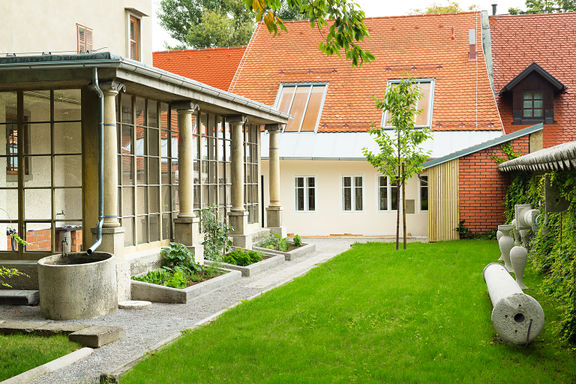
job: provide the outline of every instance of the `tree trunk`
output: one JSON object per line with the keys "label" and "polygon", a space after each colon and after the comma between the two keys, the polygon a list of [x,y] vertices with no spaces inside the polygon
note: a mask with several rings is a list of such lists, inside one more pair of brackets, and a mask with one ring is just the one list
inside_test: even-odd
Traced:
{"label": "tree trunk", "polygon": [[402,182],[402,204],[403,226],[403,249],[406,249],[407,245],[406,223],[406,202],[405,185],[406,181],[405,176],[405,165],[406,164],[402,163],[402,174],[401,178]]}
{"label": "tree trunk", "polygon": [[398,177],[396,182],[397,186],[396,190],[397,204],[397,211],[396,234],[396,250],[400,249],[399,248],[399,238],[400,222],[399,224],[400,218],[400,185],[399,183],[401,175],[401,167],[400,162],[401,158],[400,143],[400,133],[398,129]]}

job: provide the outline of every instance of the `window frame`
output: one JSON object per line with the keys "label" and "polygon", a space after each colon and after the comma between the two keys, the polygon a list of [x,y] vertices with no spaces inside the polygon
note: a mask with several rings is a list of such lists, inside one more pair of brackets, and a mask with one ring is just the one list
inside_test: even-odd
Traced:
{"label": "window frame", "polygon": [[[299,87],[310,87],[308,94],[303,116],[302,121],[299,126],[297,131],[285,131],[288,124],[284,125],[283,132],[292,132],[296,133],[307,132],[311,132],[316,133],[320,122],[327,94],[329,83],[327,82],[291,82],[289,83],[281,83],[278,91],[274,105],[274,108],[278,109],[279,105],[283,92],[284,88],[295,88],[294,94],[292,96],[288,110],[287,114],[290,114],[293,104],[296,93],[296,89]],[[307,112],[313,86],[324,86],[324,90],[322,95],[322,99],[318,113],[313,131],[302,131],[302,126]]]}
{"label": "window frame", "polygon": [[[312,213],[317,212],[317,177],[312,175],[295,175],[294,178],[294,208],[295,212],[300,213]],[[303,187],[304,209],[298,209],[298,201],[297,197],[298,192],[298,188],[297,180],[300,178],[304,179]],[[314,193],[314,209],[311,210],[309,206],[309,192],[310,188],[309,183],[309,179],[314,179],[314,187],[313,185]]]}
{"label": "window frame", "polygon": [[[398,186],[393,186],[388,176],[380,174],[378,174],[376,179],[377,199],[378,212],[387,213],[395,213],[398,209],[393,209],[392,204],[392,193],[394,192],[393,188],[398,188]],[[381,191],[380,180],[383,176],[387,181],[386,189],[388,196],[386,209],[380,209],[380,193]],[[400,189],[400,200],[397,201],[397,207],[399,206],[402,198],[402,192]]]}
{"label": "window frame", "polygon": [[[522,90],[521,115],[521,119],[524,121],[544,121],[545,111],[544,104],[545,96],[543,90]],[[532,108],[526,108],[524,105],[526,98],[525,97],[529,94],[532,96],[528,100],[532,102]],[[541,101],[541,108],[534,108],[534,102],[537,100]],[[538,117],[533,113],[537,110],[541,111],[541,116]],[[525,111],[531,110],[531,116],[525,116]],[[535,94],[540,93],[540,99],[535,99]]]}
{"label": "window frame", "polygon": [[[84,53],[88,53],[93,51],[93,31],[92,29],[78,23],[76,23],[77,47],[77,54]],[[84,32],[84,42],[81,44],[80,33],[82,29]],[[86,37],[89,36],[89,39]],[[84,47],[84,49],[81,48]]]}
{"label": "window frame", "polygon": [[[128,57],[132,60],[141,61],[141,35],[142,37],[141,30],[141,18],[140,18],[133,14],[129,13],[128,16]],[[132,39],[132,27],[133,23],[135,26],[135,40]],[[132,56],[132,47],[134,43],[136,48],[135,51],[135,57]]]}
{"label": "window frame", "polygon": [[[428,108],[428,113],[427,120],[428,124],[424,125],[415,125],[414,128],[423,128],[432,126],[432,121],[434,101],[435,85],[435,78],[419,78],[414,80],[414,84],[430,83],[430,98]],[[382,118],[380,126],[386,130],[393,130],[395,126],[386,126],[386,124],[388,113],[387,111],[383,111]],[[386,89],[388,90],[391,84],[397,84],[406,79],[389,79],[387,82]]]}
{"label": "window frame", "polygon": [[[340,181],[341,185],[340,189],[341,193],[341,210],[345,213],[361,212],[365,211],[365,180],[364,175],[360,174],[346,174],[341,176]],[[346,211],[345,206],[345,189],[344,180],[347,176],[351,178],[351,196],[350,205],[351,209]],[[362,191],[361,195],[362,197],[362,209],[356,209],[356,196],[354,192],[357,187],[356,184],[356,178],[359,177],[362,179],[362,186],[361,184]]]}
{"label": "window frame", "polygon": [[[425,213],[429,212],[429,201],[430,203],[429,194],[429,179],[428,174],[417,174],[418,180],[418,212],[421,213]],[[422,178],[425,177],[426,179],[426,186],[425,186],[427,194],[427,202],[428,208],[426,209],[422,209],[422,189],[423,187],[422,182]]]}

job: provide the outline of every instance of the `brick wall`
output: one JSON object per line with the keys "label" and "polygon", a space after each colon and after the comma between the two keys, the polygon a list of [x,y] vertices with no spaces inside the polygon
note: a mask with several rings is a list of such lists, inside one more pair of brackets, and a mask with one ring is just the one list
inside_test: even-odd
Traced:
{"label": "brick wall", "polygon": [[[495,146],[460,158],[459,163],[459,211],[460,221],[465,220],[464,225],[472,232],[478,234],[496,230],[498,225],[503,224],[505,219],[503,203],[505,199],[506,190],[510,180],[507,175],[499,172],[496,163],[491,156],[508,159],[499,146]],[[511,142],[514,152],[520,154],[529,154],[529,134]]]}
{"label": "brick wall", "polygon": [[[26,248],[29,251],[51,251],[51,229],[45,229],[43,230],[28,230],[26,236],[26,241],[30,243]],[[78,252],[82,250],[82,230],[71,231],[71,252]],[[57,243],[56,246],[56,251],[61,252],[61,244]],[[8,250],[10,247],[11,237],[7,235]]]}

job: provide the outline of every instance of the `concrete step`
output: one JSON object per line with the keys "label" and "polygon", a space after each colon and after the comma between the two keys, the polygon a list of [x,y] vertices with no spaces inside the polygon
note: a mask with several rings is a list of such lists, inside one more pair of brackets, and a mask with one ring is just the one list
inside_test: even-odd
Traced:
{"label": "concrete step", "polygon": [[69,336],[70,341],[73,341],[85,346],[93,348],[98,348],[104,345],[111,343],[120,339],[124,336],[124,332],[122,328],[113,326],[98,326],[94,325],[72,333]]}
{"label": "concrete step", "polygon": [[18,290],[0,289],[0,305],[38,305],[39,301],[39,291],[35,290]]}

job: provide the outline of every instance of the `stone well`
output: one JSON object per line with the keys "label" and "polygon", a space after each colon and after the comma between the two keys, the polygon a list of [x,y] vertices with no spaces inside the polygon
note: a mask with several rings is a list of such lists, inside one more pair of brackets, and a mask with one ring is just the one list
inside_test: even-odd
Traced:
{"label": "stone well", "polygon": [[116,273],[113,254],[102,252],[96,252],[90,255],[82,252],[63,255],[59,254],[49,256],[38,260],[38,276],[40,300],[40,305],[43,313],[47,318],[57,320],[86,319],[106,315],[115,311],[118,307]]}

